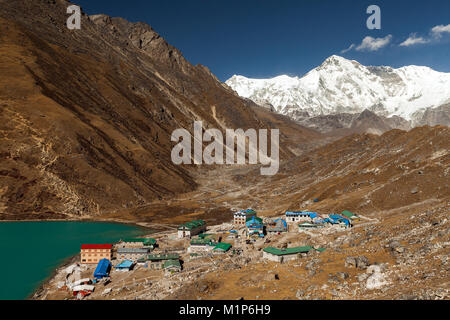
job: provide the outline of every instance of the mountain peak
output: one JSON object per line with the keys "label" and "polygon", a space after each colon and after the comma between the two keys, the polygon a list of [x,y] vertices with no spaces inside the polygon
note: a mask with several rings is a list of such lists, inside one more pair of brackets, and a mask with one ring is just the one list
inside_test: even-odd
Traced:
{"label": "mountain peak", "polygon": [[450,74],[438,72],[426,67],[409,66],[401,68],[364,66],[353,60],[349,60],[337,55],[331,55],[320,66],[310,71],[303,78],[293,78],[286,76],[282,76],[269,79],[247,79],[243,81],[235,79],[226,83],[241,96],[252,100],[257,103],[264,101],[271,104],[279,112],[286,115],[290,115],[295,119],[296,114],[306,112],[312,116],[329,115],[343,113],[358,114],[368,109],[381,116],[400,116],[407,120],[413,120],[415,112],[442,105],[450,99]]}
{"label": "mountain peak", "polygon": [[341,61],[350,61],[340,56],[336,55],[333,55],[329,57],[323,62]]}
{"label": "mountain peak", "polygon": [[357,62],[353,60],[349,60],[343,57],[337,55],[333,55],[324,60],[324,61],[321,66],[323,66],[331,64],[339,65],[353,63]]}

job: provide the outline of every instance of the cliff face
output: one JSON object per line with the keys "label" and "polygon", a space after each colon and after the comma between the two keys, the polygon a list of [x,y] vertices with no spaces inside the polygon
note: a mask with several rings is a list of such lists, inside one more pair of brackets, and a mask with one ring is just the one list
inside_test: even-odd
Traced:
{"label": "cliff face", "polygon": [[[197,185],[189,173],[196,168],[176,166],[171,162],[170,155],[173,144],[170,140],[172,131],[181,127],[191,130],[193,121],[202,120],[207,128],[271,128],[271,123],[256,115],[253,103],[243,100],[216,79],[206,67],[191,65],[176,48],[172,47],[148,25],[102,15],[90,16],[83,14],[81,30],[69,30],[66,26],[68,1],[24,1],[0,1],[0,182],[0,219],[51,218],[90,216],[139,207],[152,201],[195,189]],[[287,125],[298,133],[297,144],[319,135],[286,120]],[[280,155],[287,158],[293,155],[291,143],[282,137]]]}

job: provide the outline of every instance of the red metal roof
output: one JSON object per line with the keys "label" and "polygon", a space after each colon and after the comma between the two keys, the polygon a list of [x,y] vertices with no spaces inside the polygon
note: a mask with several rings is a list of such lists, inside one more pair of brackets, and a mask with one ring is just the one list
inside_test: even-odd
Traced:
{"label": "red metal roof", "polygon": [[83,244],[81,247],[81,249],[110,249],[112,248],[112,244]]}

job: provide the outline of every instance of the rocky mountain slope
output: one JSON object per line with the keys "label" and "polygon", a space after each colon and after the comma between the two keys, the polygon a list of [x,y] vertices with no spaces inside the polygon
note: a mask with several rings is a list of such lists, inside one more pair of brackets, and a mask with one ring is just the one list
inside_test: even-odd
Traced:
{"label": "rocky mountain slope", "polygon": [[[193,167],[175,166],[169,156],[174,143],[169,140],[174,129],[185,128],[191,133],[193,121],[202,120],[207,128],[272,128],[267,111],[254,111],[256,107],[251,101],[242,99],[216,79],[205,66],[192,66],[183,56],[181,52],[169,44],[148,25],[102,15],[89,16],[83,13],[81,30],[69,30],[66,25],[68,1],[60,0],[0,1],[0,219],[26,219],[90,217],[140,207],[151,202],[195,189],[197,185],[192,176]],[[289,158],[299,150],[298,145],[319,137],[315,131],[305,129],[286,118],[276,125],[296,133],[288,139],[281,137],[281,157]]]}
{"label": "rocky mountain slope", "polygon": [[[282,162],[278,174],[272,177],[261,177],[258,168],[244,167],[222,167],[212,171],[203,170],[198,172],[196,178],[199,188],[191,192],[175,196],[171,201],[157,201],[132,213],[135,220],[150,223],[157,221],[168,224],[182,222],[183,217],[177,216],[176,212],[204,218],[210,223],[229,222],[232,211],[244,208],[254,208],[261,216],[274,216],[283,214],[287,210],[315,210],[326,213],[348,210],[367,215],[383,216],[384,212],[399,210],[406,214],[412,208],[418,206],[431,209],[450,200],[450,129],[444,126],[432,127],[424,126],[407,131],[392,130],[381,135],[367,134],[353,134],[325,145],[307,151],[301,156]],[[317,204],[312,199],[321,199]]]}
{"label": "rocky mountain slope", "polygon": [[398,116],[387,117],[381,116],[367,109],[362,112],[354,114],[346,113],[309,117],[301,116],[296,119],[301,124],[307,127],[313,128],[318,131],[323,133],[327,133],[331,135],[339,135],[341,136],[356,133],[364,133],[381,134],[393,129],[409,130],[412,128],[411,123]]}
{"label": "rocky mountain slope", "polygon": [[[338,56],[332,56],[324,61],[322,65],[312,70],[302,78],[285,76],[281,76],[271,79],[251,79],[241,76],[234,76],[225,82],[241,96],[252,100],[261,105],[272,106],[280,113],[291,117],[297,120],[341,114],[358,114],[367,109],[380,116],[389,118],[395,116],[409,121],[411,126],[430,125],[437,125],[434,119],[441,118],[442,112],[448,120],[448,112],[442,105],[448,104],[450,100],[450,74],[437,72],[427,67],[413,66],[408,66],[397,69],[386,67],[363,66],[356,61],[351,61]],[[449,121],[443,120],[438,124],[449,125]]]}

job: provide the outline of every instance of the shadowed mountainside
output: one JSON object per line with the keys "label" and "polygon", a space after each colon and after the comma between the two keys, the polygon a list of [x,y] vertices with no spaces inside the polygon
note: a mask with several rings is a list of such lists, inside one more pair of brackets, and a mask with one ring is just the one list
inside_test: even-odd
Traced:
{"label": "shadowed mountainside", "polygon": [[[203,120],[205,128],[272,128],[270,123],[257,115],[254,104],[239,97],[216,79],[205,66],[192,66],[176,48],[172,47],[149,26],[143,23],[132,23],[103,15],[89,16],[82,14],[82,30],[68,30],[65,25],[67,17],[66,10],[70,3],[62,0],[54,1],[1,1],[0,6],[0,149],[0,210],[2,219],[25,219],[93,216],[141,206],[152,201],[195,189],[197,185],[190,173],[195,167],[174,166],[169,156],[173,145],[169,138],[175,128],[187,128],[191,133],[193,120]],[[288,140],[282,134],[280,156],[286,158],[293,157],[296,146],[320,137],[318,133],[305,129],[287,119],[279,122],[296,133]]]}

